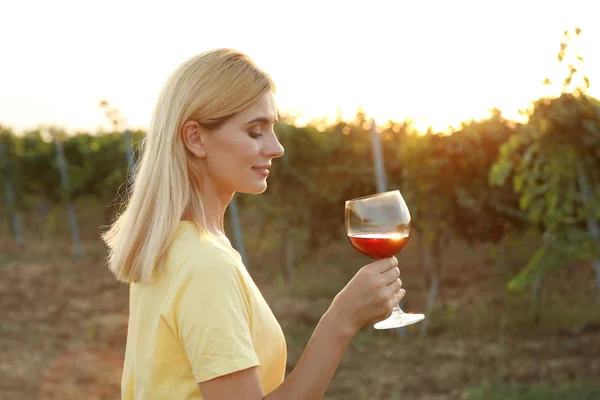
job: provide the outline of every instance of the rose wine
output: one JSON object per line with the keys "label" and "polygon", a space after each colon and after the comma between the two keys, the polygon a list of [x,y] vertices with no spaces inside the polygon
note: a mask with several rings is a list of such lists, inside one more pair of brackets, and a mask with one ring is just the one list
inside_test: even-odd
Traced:
{"label": "rose wine", "polygon": [[352,245],[359,251],[367,256],[377,259],[379,259],[393,256],[401,251],[407,243],[409,239],[409,234],[391,233],[355,233],[347,235]]}

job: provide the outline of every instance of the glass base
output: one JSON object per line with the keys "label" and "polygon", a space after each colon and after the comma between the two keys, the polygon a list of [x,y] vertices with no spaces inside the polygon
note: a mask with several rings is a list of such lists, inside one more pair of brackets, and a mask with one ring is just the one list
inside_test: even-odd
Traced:
{"label": "glass base", "polygon": [[401,310],[399,308],[395,308],[390,316],[386,319],[379,322],[374,325],[374,328],[380,330],[397,328],[413,324],[421,321],[425,318],[424,314],[417,314],[405,313]]}

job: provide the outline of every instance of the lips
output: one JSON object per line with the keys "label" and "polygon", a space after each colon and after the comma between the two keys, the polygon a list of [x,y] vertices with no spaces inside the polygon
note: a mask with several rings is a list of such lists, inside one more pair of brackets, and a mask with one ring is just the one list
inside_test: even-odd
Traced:
{"label": "lips", "polygon": [[269,171],[270,165],[264,165],[262,166],[258,166],[252,167],[252,169],[263,176],[267,176],[269,175]]}

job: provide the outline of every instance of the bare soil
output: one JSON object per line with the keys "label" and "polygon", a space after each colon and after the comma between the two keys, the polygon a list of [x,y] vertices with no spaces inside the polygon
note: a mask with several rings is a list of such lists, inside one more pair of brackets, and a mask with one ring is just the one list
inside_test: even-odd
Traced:
{"label": "bare soil", "polygon": [[[547,280],[544,285],[544,315],[538,325],[527,322],[527,301],[516,300],[517,295],[507,294],[505,275],[485,259],[457,246],[447,253],[447,265],[442,281],[442,292],[428,336],[421,339],[418,325],[408,329],[408,337],[403,337],[392,331],[377,331],[369,327],[359,333],[346,353],[327,394],[328,399],[461,399],[466,388],[492,381],[569,383],[581,378],[600,377],[600,328],[593,309],[600,307],[594,301],[593,278],[590,267],[572,268]],[[68,243],[53,242],[51,247],[39,244],[17,245],[4,237],[0,246],[0,316],[0,399],[22,400],[82,400],[119,399],[121,372],[128,319],[128,287],[117,282],[103,265],[105,249],[98,240],[85,241],[86,259],[72,260]],[[286,333],[289,351],[288,369],[293,368],[320,316],[336,293],[355,271],[342,265],[358,266],[367,259],[355,258],[342,262],[337,255],[350,252],[345,242],[318,256],[319,261],[298,270],[292,288],[280,282],[276,267],[266,269],[254,258],[251,271]],[[427,289],[420,272],[407,265],[402,275],[408,292],[404,307],[408,311],[424,310]],[[410,263],[416,251],[413,247],[402,262]]]}

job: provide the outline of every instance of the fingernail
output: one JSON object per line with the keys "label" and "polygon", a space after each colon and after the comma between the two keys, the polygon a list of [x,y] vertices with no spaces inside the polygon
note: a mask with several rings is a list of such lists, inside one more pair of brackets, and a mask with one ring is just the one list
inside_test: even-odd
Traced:
{"label": "fingernail", "polygon": [[404,296],[406,292],[405,289],[400,289],[400,293],[403,297]]}

